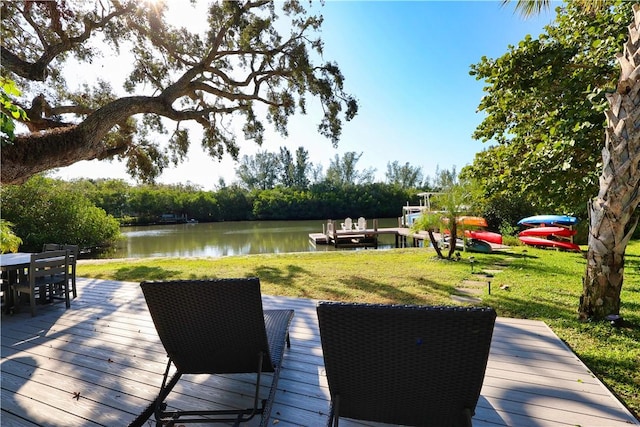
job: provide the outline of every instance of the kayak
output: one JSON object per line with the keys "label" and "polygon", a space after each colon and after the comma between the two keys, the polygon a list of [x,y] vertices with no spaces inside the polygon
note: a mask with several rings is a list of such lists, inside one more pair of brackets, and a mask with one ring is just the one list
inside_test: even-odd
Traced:
{"label": "kayak", "polygon": [[543,237],[552,235],[562,237],[569,237],[575,235],[578,231],[563,227],[551,226],[545,226],[543,227],[538,227],[526,229],[520,232],[518,236],[532,236]]}
{"label": "kayak", "polygon": [[520,241],[527,245],[541,247],[555,247],[564,249],[569,250],[577,251],[581,251],[579,245],[567,241],[563,241],[551,240],[540,237],[526,236],[518,236]]}
{"label": "kayak", "polygon": [[486,219],[481,217],[467,216],[461,216],[456,218],[456,223],[460,225],[478,227],[487,227],[488,225]]}
{"label": "kayak", "polygon": [[529,226],[545,224],[546,225],[552,225],[573,226],[578,223],[578,219],[575,217],[564,215],[537,215],[535,216],[528,217],[521,219],[518,223],[518,225],[525,225]]}
{"label": "kayak", "polygon": [[[473,239],[468,239],[464,250],[472,252],[488,253],[492,253],[492,247],[490,243],[485,241]],[[463,239],[456,239],[456,250],[463,250]],[[449,240],[445,237],[445,244],[447,245],[449,244]]]}
{"label": "kayak", "polygon": [[492,253],[492,247],[490,243],[486,241],[482,240],[472,239],[468,239],[467,242],[466,249],[467,251],[483,253]]}
{"label": "kayak", "polygon": [[465,230],[464,233],[467,238],[475,239],[485,241],[490,243],[501,244],[503,243],[502,235],[501,234],[488,231],[476,230]]}

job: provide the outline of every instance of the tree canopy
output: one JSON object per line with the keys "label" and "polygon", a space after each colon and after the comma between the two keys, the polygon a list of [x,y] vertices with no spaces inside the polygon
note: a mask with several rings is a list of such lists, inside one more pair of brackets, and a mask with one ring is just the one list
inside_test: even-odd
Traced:
{"label": "tree canopy", "polygon": [[[306,113],[310,96],[320,101],[323,112],[317,131],[336,145],[341,134],[343,120],[351,120],[358,112],[357,100],[344,91],[344,78],[337,64],[322,59],[323,44],[318,35],[323,17],[310,15],[298,0],[279,2],[260,0],[211,2],[207,10],[208,30],[198,34],[185,25],[177,29],[166,21],[168,7],[165,1],[110,0],[106,1],[68,2],[15,1],[2,3],[1,52],[2,76],[14,80],[25,96],[15,99],[15,104],[26,111],[28,132],[2,144],[1,183],[21,183],[35,173],[85,160],[118,158],[126,161],[129,172],[138,179],[153,180],[164,168],[185,158],[191,142],[190,122],[203,128],[201,143],[206,152],[217,159],[227,153],[237,159],[240,148],[232,124],[235,119],[241,123],[244,139],[261,143],[264,136],[264,119],[277,131],[286,136],[288,118],[297,113]],[[82,68],[101,56],[115,59],[126,53],[132,61],[113,63],[114,67],[130,67],[128,77],[122,83],[127,96],[120,96],[106,80],[110,72],[106,69],[104,79],[76,88],[70,87],[69,64]]]}
{"label": "tree canopy", "polygon": [[407,161],[404,165],[400,165],[398,161],[387,162],[387,171],[385,175],[388,183],[399,186],[401,188],[413,188],[418,187],[422,184],[423,176],[421,168],[416,166],[412,166]]}
{"label": "tree canopy", "polygon": [[375,168],[368,168],[363,170],[359,170],[357,164],[364,153],[346,152],[341,156],[336,154],[334,158],[330,160],[330,164],[327,170],[325,180],[335,186],[343,186],[369,184],[373,183],[375,178]]}
{"label": "tree canopy", "polygon": [[627,36],[627,26],[632,17],[629,7],[623,1],[602,10],[587,14],[576,4],[569,2],[557,12],[556,21],[537,39],[528,36],[516,46],[510,46],[508,52],[498,59],[483,58],[479,63],[472,66],[471,74],[487,83],[484,96],[478,108],[488,115],[475,131],[474,138],[497,143],[476,155],[473,165],[463,170],[463,175],[475,177],[486,183],[488,194],[525,194],[534,206],[543,210],[585,214],[587,201],[597,193],[599,173],[602,161],[601,152],[604,142],[606,92],[614,89],[619,70],[615,57]]}

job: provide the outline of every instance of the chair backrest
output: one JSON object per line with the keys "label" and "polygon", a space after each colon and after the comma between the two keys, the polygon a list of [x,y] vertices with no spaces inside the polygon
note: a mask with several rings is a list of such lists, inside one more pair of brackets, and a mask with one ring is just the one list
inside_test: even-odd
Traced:
{"label": "chair backrest", "polygon": [[351,218],[349,217],[347,217],[344,222],[344,229],[347,230],[351,230],[353,226],[353,222]]}
{"label": "chair backrest", "polygon": [[158,334],[170,358],[182,373],[233,373],[256,372],[258,368],[256,361],[258,353],[264,353],[262,371],[273,372],[263,312],[259,278],[239,278],[235,279],[159,281],[142,282],[141,287]]}
{"label": "chair backrest", "polygon": [[363,217],[359,217],[357,221],[357,226],[358,230],[366,230],[367,226],[366,219]]}
{"label": "chair backrest", "polygon": [[77,258],[79,254],[79,245],[65,244],[47,243],[43,245],[42,252],[52,251],[59,250],[69,250],[69,256],[73,258]]}
{"label": "chair backrest", "polygon": [[42,248],[42,252],[51,251],[55,251],[63,249],[62,245],[55,243],[45,243]]}
{"label": "chair backrest", "polygon": [[56,276],[60,277],[60,281],[64,280],[68,277],[69,257],[69,252],[66,250],[56,250],[52,251],[31,254],[29,273],[29,278],[33,284],[37,279],[45,277],[52,277]]}
{"label": "chair backrest", "polygon": [[483,382],[496,315],[495,310],[488,308],[440,307],[354,304],[320,302],[317,309],[327,379],[333,403],[338,398],[339,416],[364,420],[405,425],[453,426],[464,425],[474,412]]}
{"label": "chair backrest", "polygon": [[69,252],[70,257],[77,259],[77,258],[79,254],[79,245],[66,244],[62,245],[61,244],[61,249],[66,250],[70,251]]}

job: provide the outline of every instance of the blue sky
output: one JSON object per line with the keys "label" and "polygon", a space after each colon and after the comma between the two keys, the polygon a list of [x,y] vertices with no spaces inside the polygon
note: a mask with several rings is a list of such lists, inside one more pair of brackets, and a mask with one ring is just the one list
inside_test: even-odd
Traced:
{"label": "blue sky", "polygon": [[[293,153],[301,144],[309,151],[312,163],[323,164],[325,171],[331,159],[348,151],[363,152],[357,167],[377,169],[376,179],[384,181],[387,163],[395,161],[421,167],[425,175],[433,177],[437,167],[441,169],[460,168],[472,162],[475,154],[487,146],[472,139],[472,133],[484,116],[476,111],[483,94],[484,83],[469,75],[470,65],[479,62],[482,56],[497,57],[505,53],[509,44],[516,44],[528,34],[537,37],[552,20],[554,12],[547,12],[537,17],[525,19],[513,11],[513,3],[503,7],[499,1],[334,1],[313,9],[325,16],[321,36],[325,43],[324,60],[337,61],[345,77],[345,88],[359,100],[361,110],[354,120],[344,124],[342,139],[335,150],[329,140],[318,135],[316,131],[320,116],[319,105],[312,103],[307,116],[297,116],[290,120],[288,139],[269,131],[261,148],[239,136],[242,154],[252,155],[259,150],[277,151],[280,146],[288,146]],[[193,183],[212,190],[222,176],[228,184],[236,179],[233,171],[236,165],[229,157],[220,162],[207,158],[195,140],[186,164],[166,170],[157,181],[165,183]],[[100,178],[126,178],[123,166],[115,162],[82,162],[60,170],[55,175],[67,179],[79,177]]]}

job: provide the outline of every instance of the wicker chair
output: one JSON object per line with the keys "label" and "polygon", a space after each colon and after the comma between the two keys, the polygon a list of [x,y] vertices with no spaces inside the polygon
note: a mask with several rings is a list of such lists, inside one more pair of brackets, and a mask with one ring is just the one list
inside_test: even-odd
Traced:
{"label": "wicker chair", "polygon": [[339,417],[404,425],[445,427],[470,426],[483,382],[496,315],[495,310],[488,308],[441,307],[356,304],[320,302],[317,309],[325,367],[331,398],[331,405],[328,425],[338,426]]}
{"label": "wicker chair", "polygon": [[[157,425],[169,425],[198,422],[245,422],[261,414],[261,425],[267,425],[276,388],[285,345],[290,346],[288,331],[294,310],[263,310],[258,277],[233,279],[150,282],[140,284],[158,334],[169,357],[167,367],[159,393],[153,404],[154,409],[145,411],[132,425],[141,425],[154,411]],[[164,401],[183,374],[235,374],[239,373],[256,373],[256,381],[253,407],[247,409],[187,411],[167,411]],[[259,404],[261,375],[264,371],[273,373],[268,397]],[[175,365],[176,373],[168,379],[171,364]]]}

